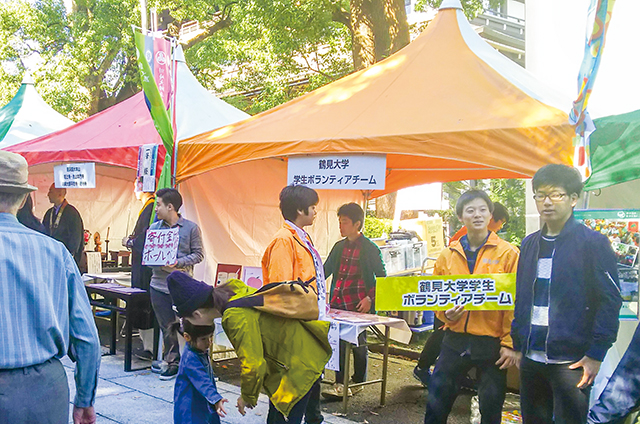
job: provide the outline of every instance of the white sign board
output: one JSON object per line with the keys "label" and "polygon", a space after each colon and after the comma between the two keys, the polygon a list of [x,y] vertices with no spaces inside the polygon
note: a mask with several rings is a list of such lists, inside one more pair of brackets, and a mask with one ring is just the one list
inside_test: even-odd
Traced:
{"label": "white sign board", "polygon": [[315,189],[348,189],[371,190],[385,188],[386,165],[386,155],[334,155],[332,156],[314,156],[290,157],[288,161],[288,184],[303,185]]}
{"label": "white sign board", "polygon": [[75,163],[73,164],[58,165],[54,167],[54,179],[56,188],[96,188],[95,167],[95,163]]}
{"label": "white sign board", "polygon": [[169,229],[151,229],[147,230],[142,260],[142,265],[153,266],[159,266],[170,265],[176,263],[179,240],[178,227]]}
{"label": "white sign board", "polygon": [[144,192],[155,192],[156,178],[156,170],[158,149],[158,145],[150,144],[139,146],[139,152],[137,170],[137,177],[136,190]]}

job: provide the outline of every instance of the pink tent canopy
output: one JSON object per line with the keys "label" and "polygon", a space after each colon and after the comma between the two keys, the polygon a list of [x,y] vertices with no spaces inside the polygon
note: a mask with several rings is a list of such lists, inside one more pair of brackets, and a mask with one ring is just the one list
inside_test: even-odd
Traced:
{"label": "pink tent canopy", "polygon": [[143,93],[141,92],[132,97],[65,129],[22,143],[7,148],[5,149],[23,155],[31,166],[53,162],[72,162],[85,161],[136,169],[137,165],[139,146],[146,144],[159,144],[158,173],[161,168],[164,156],[164,147],[154,126],[146,105]]}

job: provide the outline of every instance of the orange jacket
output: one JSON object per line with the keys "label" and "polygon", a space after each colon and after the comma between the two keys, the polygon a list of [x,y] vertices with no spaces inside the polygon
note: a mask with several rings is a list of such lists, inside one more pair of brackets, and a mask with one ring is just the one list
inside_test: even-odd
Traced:
{"label": "orange jacket", "polygon": [[[445,323],[445,328],[458,333],[462,333],[500,338],[502,346],[512,348],[513,344],[510,334],[511,324],[514,315],[512,311],[466,311],[458,321],[449,321],[444,315],[444,311],[437,311],[436,316]],[[499,238],[494,232],[490,232],[487,242],[478,252],[474,274],[516,273],[519,254],[518,249],[507,242]],[[434,275],[468,275],[469,271],[466,256],[460,242],[456,241],[443,251],[437,260],[434,269]]]}
{"label": "orange jacket", "polygon": [[[262,259],[262,270],[264,285],[274,282],[285,282],[300,279],[307,281],[316,275],[312,254],[308,249],[305,242],[298,236],[294,228],[285,222],[283,226],[275,235],[272,241],[267,248]],[[315,280],[312,284],[318,291]]]}

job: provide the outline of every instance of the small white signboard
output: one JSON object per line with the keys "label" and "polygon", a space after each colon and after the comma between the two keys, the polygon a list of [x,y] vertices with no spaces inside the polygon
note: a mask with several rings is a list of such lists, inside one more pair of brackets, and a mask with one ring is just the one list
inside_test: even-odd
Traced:
{"label": "small white signboard", "polygon": [[146,192],[154,192],[156,183],[156,169],[157,161],[158,145],[150,144],[139,146],[139,152],[137,172],[137,179],[136,190]]}
{"label": "small white signboard", "polygon": [[54,167],[54,179],[56,188],[96,188],[95,167],[95,163],[74,163],[72,164],[58,165]]}
{"label": "small white signboard", "polygon": [[147,230],[142,260],[142,265],[153,266],[162,266],[176,263],[179,241],[178,227],[169,229],[151,229]]}
{"label": "small white signboard", "polygon": [[288,184],[303,185],[315,189],[349,189],[372,190],[385,188],[386,164],[386,155],[345,155],[317,156],[290,157],[288,161]]}

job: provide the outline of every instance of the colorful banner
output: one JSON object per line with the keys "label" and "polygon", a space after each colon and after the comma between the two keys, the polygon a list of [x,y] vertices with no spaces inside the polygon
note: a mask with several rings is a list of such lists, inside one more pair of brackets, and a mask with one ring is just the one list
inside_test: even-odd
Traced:
{"label": "colorful banner", "polygon": [[589,136],[596,129],[586,110],[589,98],[594,84],[604,48],[606,32],[609,24],[615,0],[591,0],[588,13],[587,36],[584,55],[578,78],[578,98],[574,101],[569,117],[570,122],[576,126],[577,137],[575,147],[574,165],[582,169],[585,177],[590,177],[590,159]]}
{"label": "colorful banner", "polygon": [[376,311],[402,311],[423,310],[444,311],[459,305],[464,306],[466,310],[514,310],[516,273],[508,274],[489,274],[465,275],[390,277],[377,278],[375,306]]}
{"label": "colorful banner", "polygon": [[[173,150],[174,134],[169,114],[165,106],[163,98],[156,83],[151,66],[147,59],[147,47],[165,43],[168,47],[170,52],[170,42],[163,38],[156,38],[146,35],[134,30],[134,36],[139,69],[143,90],[145,94],[145,99],[155,126],[162,140],[166,150],[166,155],[162,170],[158,184],[158,189],[172,187],[171,176],[171,159]],[[172,80],[165,75],[163,79],[165,85]],[[157,66],[156,68],[159,72],[164,66]],[[165,52],[167,48],[165,45],[161,51]]]}

